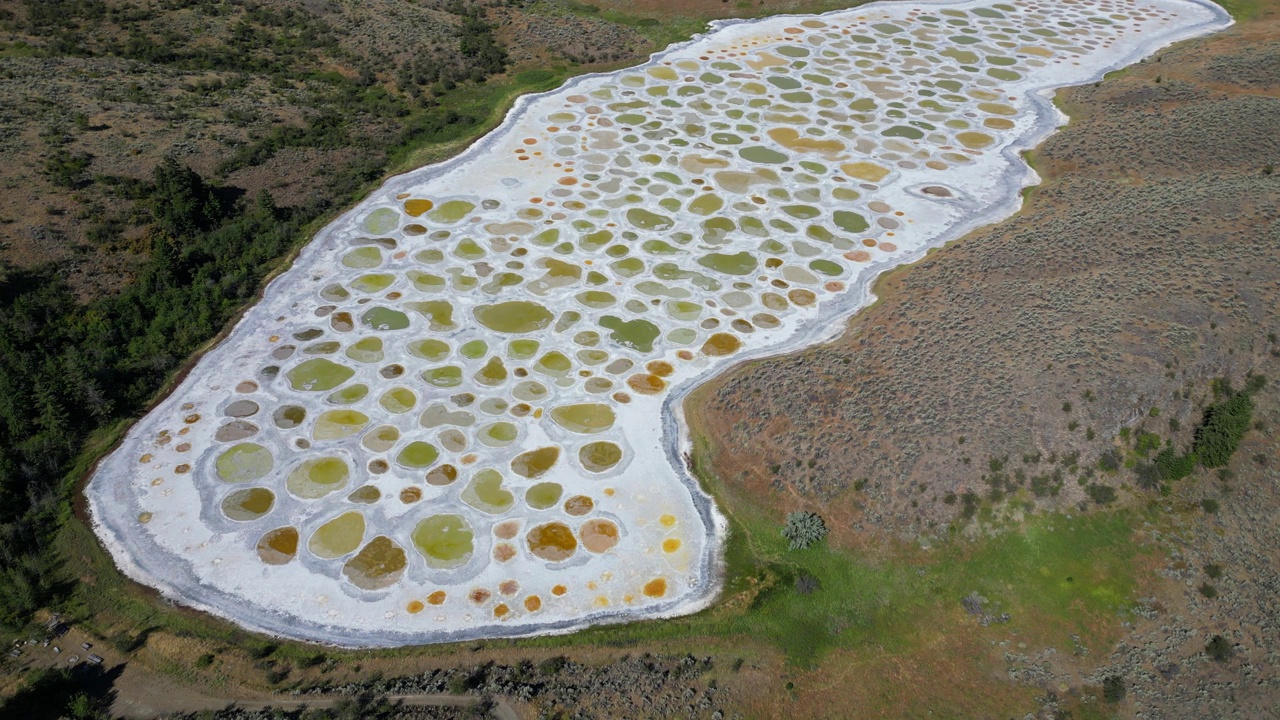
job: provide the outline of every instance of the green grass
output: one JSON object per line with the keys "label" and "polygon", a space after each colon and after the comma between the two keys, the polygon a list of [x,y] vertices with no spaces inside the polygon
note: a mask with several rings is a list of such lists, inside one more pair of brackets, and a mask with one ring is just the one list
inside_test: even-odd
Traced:
{"label": "green grass", "polygon": [[557,88],[568,79],[578,73],[575,69],[563,66],[554,66],[550,68],[528,69],[478,85],[461,86],[437,98],[439,107],[465,116],[486,118],[483,122],[475,124],[460,124],[448,131],[435,134],[427,141],[411,144],[400,149],[388,161],[389,175],[398,174],[454,156],[461,148],[486,134],[500,123],[515,100],[522,94],[543,92]]}
{"label": "green grass", "polygon": [[1268,14],[1275,9],[1271,7],[1274,0],[1214,0],[1217,4],[1221,6],[1237,21],[1245,21],[1257,18],[1262,12],[1264,7],[1268,7]]}
{"label": "green grass", "polygon": [[[749,612],[729,620],[716,634],[738,633],[768,640],[785,651],[794,662],[809,663],[832,647],[876,646],[890,650],[909,650],[957,608],[963,597],[974,591],[990,600],[989,613],[1010,612],[1012,628],[1042,631],[1052,643],[1069,643],[1069,634],[1086,632],[1089,621],[1127,608],[1132,601],[1135,549],[1126,512],[1068,518],[1059,514],[1033,518],[1025,529],[974,542],[953,540],[933,551],[931,560],[920,563],[878,562],[823,546],[804,551],[788,551],[772,521],[753,522],[749,538],[780,579]],[[819,579],[822,588],[806,595],[796,591],[791,582],[803,572]]]}

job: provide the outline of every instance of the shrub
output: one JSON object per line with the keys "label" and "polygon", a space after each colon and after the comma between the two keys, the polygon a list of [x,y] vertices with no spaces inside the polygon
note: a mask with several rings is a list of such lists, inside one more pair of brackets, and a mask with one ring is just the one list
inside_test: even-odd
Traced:
{"label": "shrub", "polygon": [[1210,498],[1206,498],[1201,500],[1201,507],[1205,513],[1213,514],[1218,512],[1219,508],[1219,503],[1215,500]]}
{"label": "shrub", "polygon": [[1221,663],[1227,662],[1234,655],[1234,650],[1230,642],[1220,635],[1215,635],[1206,646],[1206,653],[1214,660]]}
{"label": "shrub", "polygon": [[1206,574],[1212,579],[1219,579],[1222,574],[1222,567],[1214,562],[1209,564],[1205,565],[1204,569]]}
{"label": "shrub", "polygon": [[798,576],[795,581],[795,587],[798,593],[805,595],[810,594],[821,589],[821,582],[817,577],[810,574],[805,573]]}
{"label": "shrub", "polygon": [[553,676],[559,673],[568,663],[568,659],[563,656],[558,656],[546,660],[538,664],[538,671],[540,675],[547,676]]}
{"label": "shrub", "polygon": [[89,179],[87,170],[92,160],[92,156],[83,152],[72,154],[64,149],[59,149],[50,155],[45,164],[44,173],[51,183],[61,188],[74,189],[79,188],[88,183]]}
{"label": "shrub", "polygon": [[1115,489],[1107,485],[1091,484],[1086,487],[1086,492],[1089,496],[1096,504],[1105,506],[1115,501],[1117,495]]}
{"label": "shrub", "polygon": [[1216,598],[1218,594],[1215,586],[1206,582],[1201,585],[1198,589],[1201,595],[1209,599]]}
{"label": "shrub", "polygon": [[818,514],[806,511],[796,511],[788,514],[782,534],[789,542],[789,546],[791,550],[805,549],[822,540],[829,533],[825,523]]}
{"label": "shrub", "polygon": [[1145,457],[1152,451],[1160,448],[1161,442],[1161,438],[1156,434],[1143,430],[1139,430],[1135,442],[1134,448],[1137,453]]}
{"label": "shrub", "polygon": [[1196,458],[1192,454],[1180,455],[1171,447],[1167,447],[1154,457],[1154,464],[1160,477],[1164,481],[1175,481],[1189,476],[1194,469]]}
{"label": "shrub", "polygon": [[1120,466],[1122,458],[1119,452],[1114,448],[1109,448],[1100,455],[1098,462],[1099,468],[1104,471],[1111,472],[1117,470]]}
{"label": "shrub", "polygon": [[1119,676],[1113,675],[1105,678],[1103,682],[1103,699],[1109,703],[1117,703],[1124,699],[1126,692],[1126,686],[1123,678]]}
{"label": "shrub", "polygon": [[1147,490],[1156,490],[1164,487],[1163,479],[1159,469],[1154,463],[1141,463],[1135,467],[1135,472],[1138,486]]}

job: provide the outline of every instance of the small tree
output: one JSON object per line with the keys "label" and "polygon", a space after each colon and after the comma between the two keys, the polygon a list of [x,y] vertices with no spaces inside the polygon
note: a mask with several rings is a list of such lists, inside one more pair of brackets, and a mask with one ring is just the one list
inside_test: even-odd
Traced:
{"label": "small tree", "polygon": [[823,539],[827,535],[828,530],[822,518],[815,513],[806,511],[794,511],[787,516],[786,523],[781,534],[790,541],[790,549],[794,550],[807,548]]}

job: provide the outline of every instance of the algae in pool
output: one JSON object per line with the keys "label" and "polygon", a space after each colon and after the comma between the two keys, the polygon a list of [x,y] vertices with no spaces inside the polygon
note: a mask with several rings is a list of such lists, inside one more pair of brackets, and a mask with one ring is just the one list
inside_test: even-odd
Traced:
{"label": "algae in pool", "polygon": [[323,413],[318,417],[312,433],[315,440],[338,440],[358,434],[368,425],[370,418],[363,413],[355,410],[332,410]]}
{"label": "algae in pool", "polygon": [[512,493],[502,487],[504,479],[499,472],[491,468],[487,468],[477,472],[462,492],[460,496],[463,501],[480,511],[490,514],[498,514],[506,512],[514,505],[515,497]]}
{"label": "algae in pool", "polygon": [[475,308],[474,316],[480,324],[494,331],[504,333],[528,333],[544,329],[554,317],[543,305],[527,301],[510,301],[493,305],[482,305]]}
{"label": "algae in pool", "polygon": [[415,527],[410,536],[415,548],[422,556],[430,567],[437,569],[454,569],[467,563],[474,551],[474,532],[471,525],[462,516],[454,514],[441,514],[422,519]]}
{"label": "algae in pool", "polygon": [[396,463],[407,468],[416,469],[426,468],[433,464],[439,456],[439,451],[434,445],[421,441],[415,441],[406,445],[396,456]]}
{"label": "algae in pool", "polygon": [[274,507],[275,495],[270,490],[263,488],[250,488],[233,492],[222,501],[222,512],[230,519],[236,521],[251,521],[263,517]]}
{"label": "algae in pool", "polygon": [[218,476],[226,482],[239,483],[260,479],[270,472],[274,464],[274,459],[269,449],[254,443],[241,443],[230,448],[219,455],[215,463],[215,469]]}
{"label": "algae in pool", "polygon": [[335,559],[353,552],[362,542],[366,527],[365,516],[359,511],[349,511],[323,524],[313,533],[308,542],[308,549],[316,556],[323,559]]}
{"label": "algae in pool", "polygon": [[315,391],[324,391],[331,390],[349,379],[355,374],[352,369],[324,358],[316,358],[305,361],[292,369],[286,374],[294,390]]}
{"label": "algae in pool", "polygon": [[651,322],[641,319],[626,321],[618,317],[606,315],[600,318],[599,325],[612,331],[608,337],[618,344],[644,352],[651,352],[653,348],[653,343],[659,336],[661,331],[659,327]]}
{"label": "algae in pool", "polygon": [[291,494],[304,499],[318,499],[345,487],[350,476],[350,468],[346,461],[337,457],[322,457],[305,460],[294,469],[287,478],[287,488]]}
{"label": "algae in pool", "polygon": [[526,491],[525,500],[530,507],[536,510],[545,510],[556,506],[563,494],[563,486],[558,483],[550,482],[544,482],[533,485]]}
{"label": "algae in pool", "polygon": [[602,432],[612,427],[615,421],[616,416],[612,408],[605,404],[593,403],[584,403],[556,407],[552,409],[551,416],[555,423],[572,432],[584,434],[590,434]]}

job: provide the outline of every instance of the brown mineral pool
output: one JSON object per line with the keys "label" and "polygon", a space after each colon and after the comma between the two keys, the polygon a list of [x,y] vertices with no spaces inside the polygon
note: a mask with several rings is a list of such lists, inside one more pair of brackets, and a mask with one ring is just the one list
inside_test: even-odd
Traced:
{"label": "brown mineral pool", "polygon": [[470,558],[474,550],[474,533],[472,527],[462,516],[453,514],[438,514],[424,519],[417,524],[411,534],[412,542],[429,566],[436,569],[452,569],[464,565]]}
{"label": "brown mineral pool", "polygon": [[664,552],[669,553],[674,553],[680,548],[682,544],[680,540],[676,538],[668,538],[663,541],[662,546]]}
{"label": "brown mineral pool", "polygon": [[214,439],[219,442],[231,442],[247,438],[257,434],[259,428],[252,423],[244,420],[234,420],[223,425],[216,431]]}
{"label": "brown mineral pool", "polygon": [[665,595],[667,590],[667,581],[662,578],[657,578],[646,583],[643,588],[644,595],[651,597],[661,597]]}
{"label": "brown mineral pool", "polygon": [[269,531],[262,535],[257,544],[257,552],[261,560],[268,565],[284,565],[291,561],[297,554],[299,538],[299,533],[295,527],[281,527]]}
{"label": "brown mineral pool", "polygon": [[438,590],[429,594],[426,599],[428,604],[436,606],[442,605],[446,599],[447,596],[444,590]]}
{"label": "brown mineral pool", "polygon": [[736,336],[726,333],[713,333],[702,346],[701,351],[708,356],[726,356],[738,351],[742,345],[741,340]]}
{"label": "brown mineral pool", "polygon": [[648,395],[657,394],[664,390],[666,386],[666,381],[656,375],[645,373],[639,373],[631,376],[627,379],[627,385],[635,392]]}
{"label": "brown mineral pool", "polygon": [[592,499],[585,495],[576,495],[567,499],[564,504],[564,511],[571,516],[582,516],[591,512],[594,508],[594,503]]}
{"label": "brown mineral pool", "polygon": [[255,520],[265,515],[272,509],[275,499],[275,494],[265,488],[250,488],[233,492],[222,501],[222,511],[225,516],[232,520],[241,522]]}
{"label": "brown mineral pool", "polygon": [[426,475],[426,480],[428,484],[435,486],[445,486],[451,484],[456,481],[458,474],[456,467],[451,464],[445,463],[431,469]]}
{"label": "brown mineral pool", "polygon": [[535,526],[526,534],[526,540],[531,553],[537,557],[552,562],[561,562],[573,556],[576,551],[578,543],[570,527],[564,523],[556,521]]}
{"label": "brown mineral pool", "polygon": [[224,410],[225,416],[240,418],[249,417],[257,413],[260,408],[257,403],[249,400],[240,400],[230,403]]}
{"label": "brown mineral pool", "polygon": [[358,488],[348,495],[348,501],[360,504],[370,504],[378,502],[381,498],[381,492],[377,487],[370,485],[366,485]]}
{"label": "brown mineral pool", "polygon": [[308,549],[318,557],[326,559],[335,559],[351,553],[361,544],[365,531],[365,519],[362,513],[357,511],[350,511],[340,515],[320,526],[312,535],[308,542]]}
{"label": "brown mineral pool", "polygon": [[405,213],[412,217],[419,217],[425,213],[433,209],[434,205],[432,201],[427,199],[419,199],[415,198],[404,201],[404,207]]}
{"label": "brown mineral pool", "polygon": [[273,413],[273,420],[276,426],[282,429],[291,429],[299,426],[304,420],[306,416],[306,412],[305,408],[295,405],[284,405],[276,409]]}
{"label": "brown mineral pool", "polygon": [[622,450],[617,444],[607,441],[599,441],[585,444],[579,451],[579,461],[588,472],[599,473],[605,472],[616,466],[622,458]]}
{"label": "brown mineral pool", "polygon": [[616,524],[611,521],[603,519],[594,519],[586,522],[580,527],[579,532],[583,545],[589,552],[598,553],[606,552],[618,544],[619,530]]}
{"label": "brown mineral pool", "polygon": [[376,590],[391,586],[400,580],[407,565],[406,552],[389,538],[384,536],[377,536],[372,540],[357,554],[346,562],[342,571],[351,583],[364,590]]}
{"label": "brown mineral pool", "polygon": [[524,452],[516,456],[510,463],[513,472],[522,477],[530,479],[536,479],[550,470],[558,461],[562,450],[554,445]]}
{"label": "brown mineral pool", "polygon": [[405,504],[412,504],[421,500],[423,496],[423,493],[421,489],[417,487],[408,487],[401,490],[399,494],[400,501]]}
{"label": "brown mineral pool", "polygon": [[524,599],[523,603],[525,608],[528,612],[537,612],[542,606],[542,600],[536,595],[530,595]]}

